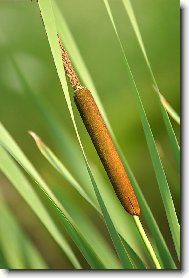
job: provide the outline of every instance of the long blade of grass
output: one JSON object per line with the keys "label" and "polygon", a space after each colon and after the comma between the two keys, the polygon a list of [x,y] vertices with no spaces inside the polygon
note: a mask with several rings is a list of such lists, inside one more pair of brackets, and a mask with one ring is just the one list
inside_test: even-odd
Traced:
{"label": "long blade of grass", "polygon": [[174,243],[178,258],[180,258],[180,227],[178,221],[171,194],[168,184],[158,152],[156,146],[150,126],[140,96],[133,76],[126,56],[123,46],[118,33],[114,21],[108,1],[109,0],[104,0],[105,5],[112,24],[114,30],[119,44],[125,60],[128,77],[129,77],[132,91],[134,97],[139,111],[141,121],[145,135],[150,154],[159,187],[167,218]]}
{"label": "long blade of grass", "polygon": [[[160,97],[161,102],[168,113],[175,121],[176,123],[180,125],[180,118],[178,114],[172,107],[165,97],[160,93],[159,95]],[[153,85],[154,90],[158,93],[158,91],[156,87],[154,86]]]}
{"label": "long blade of grass", "polygon": [[133,265],[137,270],[146,269],[147,267],[141,258],[141,257],[136,254],[136,253],[128,244],[124,239],[124,238],[121,237],[123,243],[125,247],[128,252]]}
{"label": "long blade of grass", "polygon": [[91,216],[86,214],[85,212],[85,208],[83,208],[76,203],[74,202],[71,207],[70,204],[69,197],[69,193],[65,192],[66,191],[62,192],[61,187],[54,190],[57,197],[63,204],[66,209],[80,229],[81,232],[85,235],[89,242],[93,242],[93,245],[95,242],[95,247],[98,252],[99,257],[101,258],[103,262],[106,262],[107,268],[108,269],[120,269],[121,267],[120,261],[118,259],[113,249],[105,239],[104,235],[101,234],[101,232],[96,224],[96,222]]}
{"label": "long blade of grass", "polygon": [[[146,63],[149,70],[152,81],[156,90],[158,96],[158,100],[163,118],[167,131],[172,148],[173,153],[175,158],[176,166],[177,164],[177,169],[180,170],[180,151],[176,136],[173,129],[169,118],[167,114],[167,112],[175,119],[175,115],[177,115],[172,106],[170,111],[170,105],[168,106],[164,101],[162,102],[163,98],[161,97],[162,95],[160,92],[159,88],[152,70],[145,48],[140,31],[138,25],[132,6],[130,0],[122,0],[123,3],[128,15],[134,31],[136,35],[139,44],[144,57]],[[168,109],[166,113],[166,111],[167,107]],[[179,118],[177,117],[176,117],[177,120]],[[180,123],[180,118],[179,121]]]}
{"label": "long blade of grass", "polygon": [[131,268],[133,267],[127,254],[124,246],[120,238],[110,217],[99,191],[93,176],[86,156],[83,148],[77,128],[76,122],[75,121],[68,89],[61,57],[61,53],[57,39],[57,29],[55,23],[52,5],[50,0],[45,3],[43,1],[39,0],[39,4],[44,23],[52,53],[57,70],[58,74],[66,100],[70,114],[74,127],[81,149],[83,153],[86,164],[96,196],[102,211],[104,218],[115,248],[117,253],[124,268]]}
{"label": "long blade of grass", "polygon": [[[98,108],[105,119],[115,145],[118,151],[124,165],[131,181],[133,185],[142,210],[144,213],[144,217],[150,231],[156,243],[157,248],[158,252],[161,257],[163,264],[165,268],[176,268],[174,261],[172,257],[164,239],[159,229],[155,219],[148,205],[137,181],[121,149],[112,130],[109,122],[105,114],[104,110],[100,101],[97,102],[97,99],[99,99],[95,86],[82,57],[76,44],[67,25],[63,15],[53,2],[56,16],[55,18],[57,25],[58,30],[62,38],[67,38],[63,42],[69,54],[83,81],[87,88],[89,88],[93,94],[95,100],[98,104]],[[123,224],[123,228],[120,226],[118,226],[118,230],[125,240],[127,241],[128,237],[125,233],[124,227],[124,223],[121,221],[121,217],[119,224]],[[101,191],[108,200],[111,197],[105,191]],[[110,214],[113,215],[114,211],[113,209]],[[111,210],[111,204],[108,209]],[[124,221],[126,222],[127,220],[125,217]],[[130,222],[129,226],[132,224]]]}
{"label": "long blade of grass", "polygon": [[30,184],[27,180],[14,162],[4,149],[0,146],[0,154],[1,158],[0,163],[0,168],[1,170],[13,184],[19,193],[24,199],[38,217],[43,224],[49,232],[65,253],[68,257],[75,267],[80,268],[80,265],[71,248],[66,241],[63,236],[57,228],[49,215],[46,210],[42,203],[38,197]]}
{"label": "long blade of grass", "polygon": [[[80,250],[83,255],[91,266],[93,268],[101,269],[106,267],[104,265],[88,242],[80,232],[74,222],[50,189],[21,150],[1,124],[0,125],[0,145],[2,145],[1,151],[4,156],[6,160],[10,164],[10,168],[15,174],[15,179],[18,170],[10,159],[7,158],[7,155],[3,148],[5,148],[15,159],[25,170],[36,182],[44,193],[44,197],[48,198],[56,209],[58,215],[61,219],[68,233],[71,237]],[[33,201],[25,188],[23,192],[19,185],[23,183],[20,183],[17,179],[17,183],[15,184],[16,180],[10,175],[12,174],[8,167],[5,167],[5,163],[1,163],[1,167],[6,174],[11,180],[13,184],[22,196],[28,203],[38,216],[41,217],[40,210],[37,210],[33,203]],[[66,245],[66,251],[71,261],[75,267],[80,268],[80,266],[76,258],[73,257],[72,252],[71,255],[65,241],[64,246],[58,236],[57,239],[57,244],[58,242],[63,249]],[[21,171],[18,176],[21,178]],[[32,196],[34,196],[31,192]],[[46,220],[45,219],[40,220]]]}
{"label": "long blade of grass", "polygon": [[1,251],[2,251],[10,269],[24,269],[27,267],[26,264],[23,253],[22,252],[20,247],[21,243],[21,238],[19,238],[20,233],[19,232],[18,227],[15,227],[10,218],[7,212],[8,211],[3,208],[2,200],[1,199],[0,208],[0,241]]}
{"label": "long blade of grass", "polygon": [[39,136],[34,133],[35,132],[30,131],[29,133],[33,138],[34,139],[36,144],[40,151],[43,155],[58,172],[75,188],[84,199],[88,202],[98,211],[99,211],[99,209],[95,203],[91,200],[77,181],[72,175],[69,171],[63,164],[54,154],[42,141],[39,137]]}
{"label": "long blade of grass", "polygon": [[46,263],[33,244],[23,231],[17,222],[13,214],[1,198],[0,207],[0,234],[1,246],[4,246],[5,250],[4,254],[7,254],[6,258],[9,263],[9,269],[46,269],[48,268]]}
{"label": "long blade of grass", "polygon": [[27,269],[33,269],[42,270],[49,269],[49,268],[46,263],[43,259],[41,255],[35,247],[30,241],[26,241],[25,243],[24,241],[24,252],[27,263]]}

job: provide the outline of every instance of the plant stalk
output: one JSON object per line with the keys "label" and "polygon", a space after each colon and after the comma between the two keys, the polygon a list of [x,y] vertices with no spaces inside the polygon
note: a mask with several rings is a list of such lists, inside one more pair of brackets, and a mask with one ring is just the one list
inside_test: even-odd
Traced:
{"label": "plant stalk", "polygon": [[133,216],[137,227],[140,234],[143,240],[150,255],[157,269],[161,269],[161,266],[156,255],[152,246],[145,232],[141,222],[138,216],[135,215]]}

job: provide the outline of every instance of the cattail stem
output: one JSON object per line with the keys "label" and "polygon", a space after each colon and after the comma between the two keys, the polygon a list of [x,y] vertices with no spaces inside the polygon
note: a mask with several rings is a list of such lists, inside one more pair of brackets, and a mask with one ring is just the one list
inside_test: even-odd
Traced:
{"label": "cattail stem", "polygon": [[151,257],[157,269],[161,269],[161,266],[156,255],[150,242],[146,234],[142,225],[138,216],[133,216],[137,227],[142,238]]}

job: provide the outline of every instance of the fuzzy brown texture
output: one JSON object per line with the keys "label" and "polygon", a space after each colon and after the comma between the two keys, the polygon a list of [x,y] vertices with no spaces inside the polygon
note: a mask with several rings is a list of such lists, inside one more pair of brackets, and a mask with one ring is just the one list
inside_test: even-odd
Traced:
{"label": "fuzzy brown texture", "polygon": [[72,87],[76,90],[82,87],[74,69],[74,68],[64,47],[59,34],[57,34],[58,40],[60,46],[62,58],[63,63],[66,75],[69,80],[70,83]]}
{"label": "fuzzy brown texture", "polygon": [[140,216],[140,208],[135,194],[128,177],[126,173],[123,165],[115,148],[109,133],[106,127],[102,117],[90,91],[85,88],[77,90],[74,94],[74,100],[79,111],[82,119],[94,145],[104,167],[112,184],[117,195],[124,208],[132,215]]}

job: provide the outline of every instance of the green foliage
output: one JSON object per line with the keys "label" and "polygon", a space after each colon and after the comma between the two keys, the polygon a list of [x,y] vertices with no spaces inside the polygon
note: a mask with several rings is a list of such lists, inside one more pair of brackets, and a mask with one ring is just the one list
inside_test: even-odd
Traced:
{"label": "green foliage", "polygon": [[[49,135],[54,143],[55,150],[42,142],[34,132],[30,132],[43,156],[45,165],[50,169],[41,174],[40,163],[34,164],[20,147],[2,124],[0,124],[0,170],[42,224],[46,232],[51,235],[53,241],[60,249],[62,255],[67,257],[72,267],[76,269],[86,268],[99,269],[139,269],[154,268],[175,269],[175,253],[166,242],[160,230],[143,191],[125,157],[124,152],[120,146],[99,96],[97,84],[80,52],[79,47],[76,43],[77,39],[72,35],[63,10],[54,0],[39,0],[38,3],[43,21],[43,33],[46,33],[52,56],[48,53],[50,61],[54,62],[65,99],[63,104],[65,114],[69,116],[69,125],[72,125],[72,134],[58,119],[45,98],[36,94],[35,85],[28,81],[27,75],[12,49],[8,47],[7,52],[14,70],[31,104],[38,111],[43,123],[48,129]],[[95,167],[93,161],[89,155],[75,109],[72,105],[72,92],[69,88],[66,79],[57,37],[57,33],[59,33],[75,67],[83,82],[91,91],[108,128],[138,198],[142,213],[141,218],[146,228],[145,232],[138,217],[133,217],[124,210],[116,196],[110,184],[104,177],[101,171]],[[131,92],[136,106],[138,110],[151,160],[165,212],[164,221],[168,220],[170,231],[169,236],[172,240],[179,260],[180,248],[180,228],[171,191],[168,183],[163,165],[156,146],[155,137],[149,122],[150,116],[145,110],[141,94],[136,85],[136,78],[131,69],[125,49],[114,18],[111,1],[104,0],[105,5],[99,5],[104,13],[103,18],[110,18],[112,25],[107,21],[112,37],[116,37],[122,52],[122,57],[126,67],[125,75],[130,82]],[[2,194],[0,209],[0,253],[1,267],[16,269],[48,269],[49,265],[20,223],[6,202],[6,195]],[[158,87],[143,41],[133,8],[129,0],[122,0],[125,9],[137,40],[151,78],[157,96],[155,102],[159,106],[166,129],[165,137],[169,138],[171,146],[171,154],[174,158],[178,171],[180,157],[177,139],[167,112],[176,122],[180,121],[179,117],[172,107],[165,100]],[[51,174],[53,170],[60,174],[59,185]],[[75,195],[80,201],[75,202]],[[143,164],[144,158],[138,160]],[[157,121],[161,121],[159,114]],[[68,186],[71,193],[67,192]],[[12,248],[10,253],[10,243]]]}

